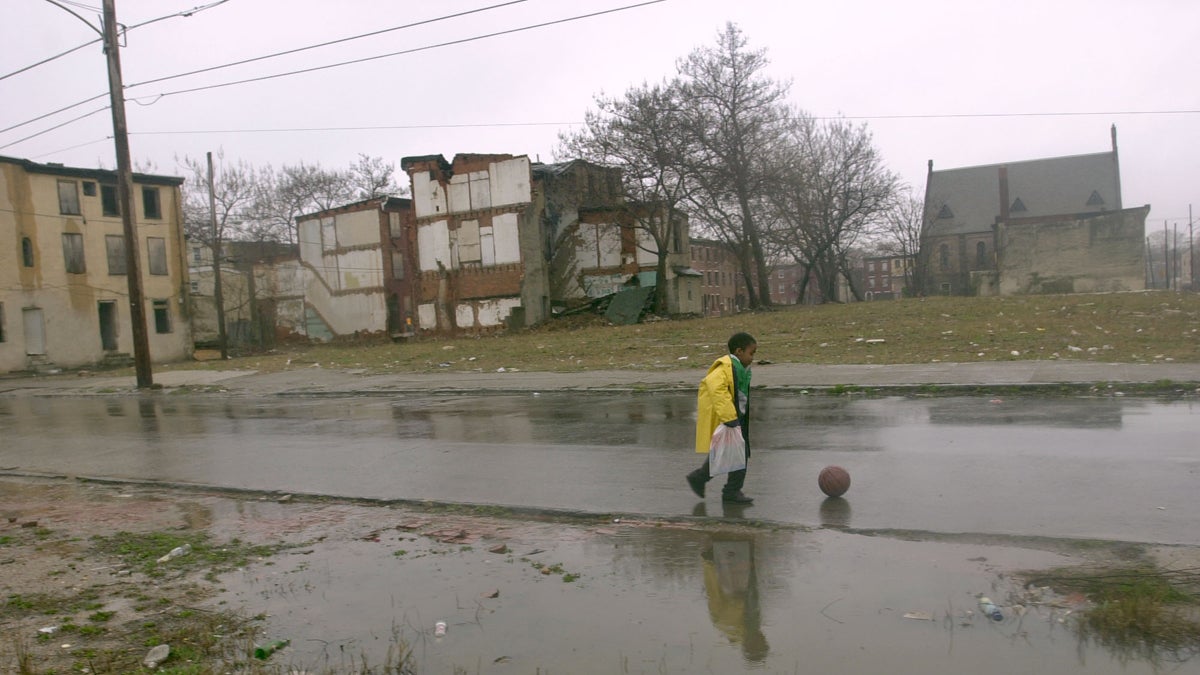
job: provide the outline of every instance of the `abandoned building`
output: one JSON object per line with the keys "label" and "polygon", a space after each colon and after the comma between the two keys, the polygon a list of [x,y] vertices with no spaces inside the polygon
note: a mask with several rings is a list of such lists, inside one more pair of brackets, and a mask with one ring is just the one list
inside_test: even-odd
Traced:
{"label": "abandoned building", "polygon": [[[117,191],[117,175],[115,171],[68,167],[0,156],[0,237],[12,245],[0,247],[0,372],[80,367],[98,364],[131,362],[133,350],[124,230]],[[182,178],[134,173],[131,200],[136,224],[150,359],[155,362],[177,361],[191,355],[192,343],[187,300],[188,287],[180,202]]]}
{"label": "abandoned building", "polygon": [[[295,303],[283,298],[277,310],[287,324],[283,331],[300,333],[316,340],[325,341],[341,336],[403,332],[406,319],[411,313],[414,281],[409,235],[411,219],[411,200],[393,197],[377,197],[297,217],[300,260],[294,273],[279,271],[274,280],[282,295],[294,295],[286,290],[300,287],[303,296],[302,317],[297,317]],[[291,327],[298,319],[303,323]]]}
{"label": "abandoned building", "polygon": [[1109,152],[1029,160],[935,171],[930,160],[924,207],[926,232],[921,243],[926,292],[953,295],[998,295],[1141,290],[1145,288],[1144,224],[1150,207],[1123,208],[1115,126],[1111,132],[1112,146]]}
{"label": "abandoned building", "polygon": [[[533,325],[547,320],[556,310],[629,287],[656,283],[660,249],[641,222],[656,213],[624,202],[619,170],[578,160],[557,164],[531,163],[528,157],[503,154],[457,154],[451,163],[441,155],[405,157],[400,164],[411,180],[416,247],[416,328],[421,331],[468,332]],[[681,215],[670,225],[664,266],[669,311],[694,312],[700,308],[698,277],[689,267],[686,220]]]}

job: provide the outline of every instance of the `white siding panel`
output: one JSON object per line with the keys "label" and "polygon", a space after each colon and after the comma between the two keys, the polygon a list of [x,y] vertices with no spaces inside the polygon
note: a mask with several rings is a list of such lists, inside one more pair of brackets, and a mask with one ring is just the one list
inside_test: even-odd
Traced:
{"label": "white siding panel", "polygon": [[479,220],[468,220],[462,222],[457,231],[458,263],[479,263],[481,259]]}
{"label": "white siding panel", "polygon": [[649,232],[643,229],[637,229],[636,234],[638,245],[636,248],[636,257],[637,263],[641,266],[656,265],[658,258],[657,246]]}
{"label": "white siding panel", "polygon": [[423,329],[430,330],[436,328],[436,306],[432,303],[426,303],[418,306],[417,311],[417,315],[418,327]]}
{"label": "white siding panel", "polygon": [[459,328],[470,328],[474,326],[475,318],[474,308],[469,304],[459,304],[456,308],[456,326]]}
{"label": "white siding panel", "polygon": [[513,308],[519,307],[521,303],[519,298],[504,298],[479,303],[478,312],[478,320],[481,326],[486,327],[492,327],[502,325],[510,314]]}
{"label": "white siding panel", "polygon": [[470,189],[467,175],[455,175],[450,180],[448,200],[448,209],[450,213],[459,213],[471,210]]}
{"label": "white siding panel", "polygon": [[495,255],[495,264],[519,263],[521,261],[518,222],[518,216],[514,213],[497,214],[493,219],[493,231]]}
{"label": "white siding panel", "polygon": [[493,229],[490,227],[481,227],[480,232],[481,265],[486,266],[496,265]]}
{"label": "white siding panel", "polygon": [[378,245],[381,240],[379,210],[370,210],[341,214],[335,217],[336,223],[336,242],[338,247],[352,247],[366,245]]}
{"label": "white siding panel", "polygon": [[529,161],[527,157],[519,157],[490,164],[490,193],[493,207],[527,203],[531,201],[531,178]]}
{"label": "white siding panel", "polygon": [[450,267],[451,261],[447,221],[441,220],[418,227],[418,252],[421,271],[434,271],[438,269],[437,261],[441,261],[445,266]]}
{"label": "white siding panel", "polygon": [[447,211],[445,195],[439,183],[431,179],[428,171],[418,171],[412,175],[413,199],[417,218],[438,215]]}
{"label": "white siding panel", "polygon": [[603,267],[619,266],[621,262],[621,232],[618,226],[609,224],[596,225],[598,241],[599,265]]}
{"label": "white siding panel", "polygon": [[489,175],[487,172],[473,172],[469,174],[472,209],[483,209],[490,208],[492,204],[491,197]]}

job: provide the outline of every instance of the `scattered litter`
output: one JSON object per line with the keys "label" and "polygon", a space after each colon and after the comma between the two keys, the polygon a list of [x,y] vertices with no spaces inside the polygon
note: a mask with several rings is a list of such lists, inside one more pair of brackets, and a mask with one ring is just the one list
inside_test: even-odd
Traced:
{"label": "scattered litter", "polygon": [[1003,399],[996,398],[990,400],[990,403],[995,404],[999,404],[1003,403]]}
{"label": "scattered litter", "polygon": [[615,518],[613,521],[613,523],[618,524],[622,521],[621,520],[620,518]]}
{"label": "scattered litter", "polygon": [[28,521],[21,523],[21,528],[34,528],[38,526],[38,521],[34,520],[32,521]]}
{"label": "scattered litter", "polygon": [[1003,615],[998,607],[986,596],[981,596],[979,599],[979,605],[982,613],[995,621],[1003,621]]}
{"label": "scattered litter", "polygon": [[677,357],[678,362],[679,361],[683,361],[688,360],[689,357],[687,356]]}
{"label": "scattered litter", "polygon": [[498,554],[503,554],[508,552],[507,545],[502,543],[491,547],[487,550],[491,553]]}
{"label": "scattered litter", "polygon": [[59,630],[59,626],[49,626],[38,629],[39,634],[51,635]]}
{"label": "scattered litter", "polygon": [[885,339],[881,338],[876,338],[872,339],[867,339],[865,342],[868,344],[878,344],[885,343]]}
{"label": "scattered litter", "polygon": [[505,367],[500,367],[498,368],[497,368],[496,372],[501,373],[507,372]]}
{"label": "scattered litter", "polygon": [[435,637],[442,637],[446,635],[447,627],[446,622],[442,621],[438,621],[435,625],[434,633]]}
{"label": "scattered litter", "polygon": [[902,618],[926,621],[934,621],[933,617],[930,613],[921,611],[906,612]]}
{"label": "scattered litter", "polygon": [[155,669],[161,663],[167,659],[170,654],[170,648],[168,644],[161,644],[151,648],[143,660],[143,665],[149,669]]}
{"label": "scattered litter", "polygon": [[1019,356],[1020,354],[1021,353],[1017,350],[1012,350],[1011,352],[1010,350],[1010,355],[1015,356]]}
{"label": "scattered litter", "polygon": [[1068,345],[1067,349],[1072,352],[1082,352],[1083,350],[1082,348],[1070,345]]}
{"label": "scattered litter", "polygon": [[191,552],[192,548],[190,544],[185,544],[174,548],[156,561],[159,563],[165,563],[173,559],[187,555]]}
{"label": "scattered litter", "polygon": [[442,362],[438,364],[438,367],[444,368],[448,368],[452,365],[448,362]]}
{"label": "scattered litter", "polygon": [[498,597],[501,592],[497,589],[493,589],[493,590],[484,594],[483,597],[486,598],[493,599]]}
{"label": "scattered litter", "polygon": [[289,645],[291,640],[284,639],[275,641],[263,646],[256,647],[254,651],[255,658],[262,660],[268,659],[271,655]]}
{"label": "scattered litter", "polygon": [[1155,508],[1158,510],[1162,510],[1165,511],[1166,509],[1167,508],[1163,506],[1159,506]]}
{"label": "scattered litter", "polygon": [[289,503],[292,499],[292,494],[286,494],[282,496],[277,500],[280,503]]}

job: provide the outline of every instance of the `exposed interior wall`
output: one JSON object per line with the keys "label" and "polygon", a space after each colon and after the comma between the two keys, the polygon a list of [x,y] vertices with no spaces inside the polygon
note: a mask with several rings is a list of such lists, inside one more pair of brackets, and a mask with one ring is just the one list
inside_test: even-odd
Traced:
{"label": "exposed interior wall", "polygon": [[321,340],[364,333],[382,333],[388,329],[387,294],[384,282],[381,212],[377,200],[350,208],[317,214],[298,221],[301,261],[306,274],[304,280],[304,329],[311,339]]}

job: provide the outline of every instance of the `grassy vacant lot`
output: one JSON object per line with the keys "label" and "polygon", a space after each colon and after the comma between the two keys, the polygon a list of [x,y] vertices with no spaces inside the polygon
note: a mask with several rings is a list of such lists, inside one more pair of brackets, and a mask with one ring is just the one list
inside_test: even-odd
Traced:
{"label": "grassy vacant lot", "polygon": [[1165,361],[1200,362],[1200,295],[1159,291],[1132,293],[975,298],[943,297],[835,305],[793,306],[729,317],[664,319],[628,326],[611,326],[598,314],[552,320],[543,326],[511,334],[466,338],[426,338],[402,344],[377,339],[309,346],[285,345],[270,353],[239,356],[229,363],[210,362],[182,367],[245,368],[267,372],[313,366],[361,368],[373,373],[441,371],[493,371],[499,368],[542,371],[579,371],[603,369],[653,370],[703,367],[720,354],[729,335],[743,329],[759,338],[758,358],[777,363],[878,364],[1063,359],[1121,363]]}

